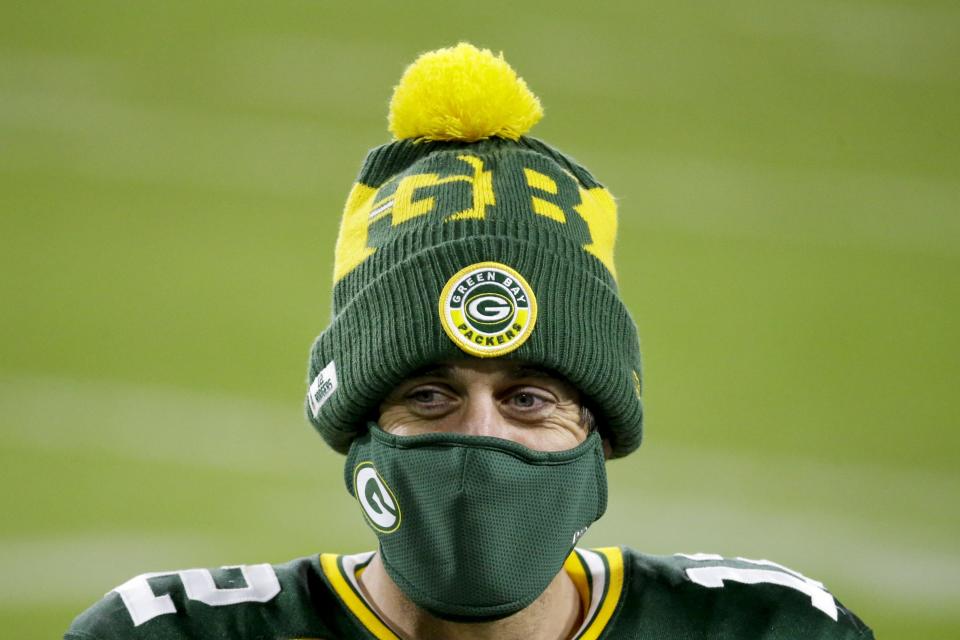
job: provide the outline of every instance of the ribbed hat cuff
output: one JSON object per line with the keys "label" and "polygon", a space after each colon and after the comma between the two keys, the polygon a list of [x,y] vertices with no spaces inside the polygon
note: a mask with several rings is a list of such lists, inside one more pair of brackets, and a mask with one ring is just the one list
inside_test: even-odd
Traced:
{"label": "ribbed hat cuff", "polygon": [[338,312],[328,328],[317,338],[311,351],[308,384],[332,362],[336,372],[336,387],[314,414],[309,398],[306,407],[308,418],[332,448],[345,454],[354,438],[366,430],[366,421],[377,417],[378,407],[390,391],[413,371],[434,363],[471,357],[456,346],[444,333],[437,310],[439,296],[448,279],[462,268],[478,262],[495,261],[510,266],[526,278],[539,301],[538,321],[526,343],[501,358],[534,363],[562,374],[578,387],[596,413],[602,431],[610,439],[613,457],[625,456],[639,446],[642,434],[642,407],[635,382],[641,369],[636,327],[615,291],[579,262],[594,259],[585,254],[578,260],[546,251],[535,243],[502,236],[477,237],[473,236],[430,246],[383,272]]}

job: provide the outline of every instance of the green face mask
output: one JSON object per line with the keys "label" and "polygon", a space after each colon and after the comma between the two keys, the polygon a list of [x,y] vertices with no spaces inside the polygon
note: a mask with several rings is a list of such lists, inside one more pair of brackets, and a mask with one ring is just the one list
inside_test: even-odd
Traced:
{"label": "green face mask", "polygon": [[441,618],[456,620],[482,620],[506,617],[530,605],[556,576],[581,534],[605,512],[607,497],[606,477],[601,438],[595,432],[573,450],[542,453],[499,438],[441,433],[412,436],[392,436],[371,423],[367,433],[354,441],[346,461],[345,478],[348,490],[358,499],[367,521],[378,537],[383,564],[392,579],[415,604]]}

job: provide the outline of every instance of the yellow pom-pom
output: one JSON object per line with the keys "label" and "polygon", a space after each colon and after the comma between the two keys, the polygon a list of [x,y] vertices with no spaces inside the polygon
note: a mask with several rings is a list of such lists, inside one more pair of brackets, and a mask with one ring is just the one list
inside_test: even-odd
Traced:
{"label": "yellow pom-pom", "polygon": [[486,49],[481,50],[468,43],[461,43],[454,47],[424,53],[406,69],[392,96],[389,114],[389,130],[397,139],[474,141],[494,137],[516,140],[530,130],[542,117],[543,111],[538,99],[505,60]]}

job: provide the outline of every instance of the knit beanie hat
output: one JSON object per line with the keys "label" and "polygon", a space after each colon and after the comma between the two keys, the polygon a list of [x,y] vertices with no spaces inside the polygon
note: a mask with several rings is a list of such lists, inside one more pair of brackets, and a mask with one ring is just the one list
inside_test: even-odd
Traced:
{"label": "knit beanie hat", "polygon": [[395,385],[426,365],[464,358],[500,358],[530,363],[559,373],[576,386],[594,413],[602,435],[609,440],[614,458],[638,448],[642,433],[640,357],[636,327],[619,296],[613,257],[617,223],[616,202],[607,190],[570,157],[525,133],[542,117],[541,104],[501,56],[464,44],[423,54],[405,72],[390,101],[389,127],[396,140],[371,150],[347,199],[336,246],[331,323],[314,342],[310,355],[306,415],[330,446],[344,454]]}

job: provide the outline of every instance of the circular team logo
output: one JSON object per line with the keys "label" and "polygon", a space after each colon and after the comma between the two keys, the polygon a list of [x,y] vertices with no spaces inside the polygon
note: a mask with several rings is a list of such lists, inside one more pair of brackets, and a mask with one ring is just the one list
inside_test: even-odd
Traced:
{"label": "circular team logo", "polygon": [[368,521],[374,529],[383,533],[391,533],[399,527],[401,519],[401,515],[398,503],[393,493],[379,475],[371,462],[363,462],[355,467],[354,480],[354,493],[361,505]]}
{"label": "circular team logo", "polygon": [[509,353],[523,344],[530,336],[537,319],[537,303],[531,287],[517,271],[503,264],[494,262],[482,262],[465,267],[448,280],[440,296],[439,313],[443,329],[455,344],[466,352],[479,357],[493,357]]}

